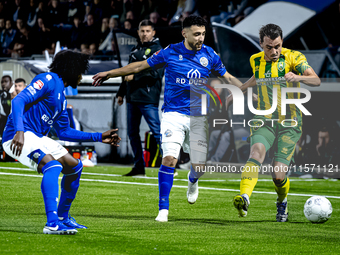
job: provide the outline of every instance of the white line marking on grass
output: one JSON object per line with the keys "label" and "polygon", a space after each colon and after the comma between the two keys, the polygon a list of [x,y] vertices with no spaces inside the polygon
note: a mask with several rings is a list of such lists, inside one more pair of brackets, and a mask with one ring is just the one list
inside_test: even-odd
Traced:
{"label": "white line marking on grass", "polygon": [[[158,186],[158,184],[145,183],[131,182],[118,181],[93,179],[83,179],[82,177],[81,181],[94,182],[110,183],[123,184],[137,185],[148,186]],[[208,187],[199,187],[200,190],[209,190],[222,191],[226,191],[239,192],[239,190],[233,189],[216,188]],[[0,172],[0,175],[22,176],[29,177],[38,177],[42,178],[42,175],[32,175],[24,174],[8,173]],[[303,194],[289,193],[290,196],[298,196],[309,197],[314,196],[316,195],[310,194]],[[272,194],[276,195],[276,192],[255,191],[253,191],[253,193],[266,194]],[[172,185],[174,186],[172,187],[179,188],[183,188],[187,189],[187,186]],[[340,199],[340,197],[338,196],[332,196],[326,195],[325,197],[331,198]],[[60,180],[63,177],[59,177]]]}

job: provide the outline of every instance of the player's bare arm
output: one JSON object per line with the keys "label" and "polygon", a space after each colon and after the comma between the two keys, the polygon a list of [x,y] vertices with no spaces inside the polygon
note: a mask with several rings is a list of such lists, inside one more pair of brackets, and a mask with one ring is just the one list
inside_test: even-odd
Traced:
{"label": "player's bare arm", "polygon": [[122,140],[121,139],[115,132],[119,130],[117,129],[112,129],[107,131],[103,133],[102,134],[102,142],[108,144],[118,147],[119,147],[118,143]]}
{"label": "player's bare arm", "polygon": [[[254,76],[254,74],[250,79],[243,84],[241,84],[240,89],[244,92],[242,93],[246,93],[248,87],[252,87],[256,85],[256,80]],[[228,105],[232,103],[233,99],[233,97],[231,93],[227,98],[227,102],[226,102]],[[257,101],[257,96],[254,92],[253,95],[253,101]]]}
{"label": "player's bare arm", "polygon": [[122,76],[126,76],[128,75],[137,73],[150,67],[146,60],[142,61],[140,61],[131,63],[128,65],[121,68],[115,69],[109,71],[103,72],[98,73],[91,78],[94,80],[92,84],[95,86],[100,86],[106,79]]}
{"label": "player's bare arm", "polygon": [[292,72],[288,72],[284,77],[285,78],[287,82],[301,82],[309,86],[320,86],[321,82],[320,78],[318,76],[313,69],[308,65],[306,65],[303,75],[297,75]]}
{"label": "player's bare arm", "polygon": [[12,140],[10,147],[10,148],[14,155],[19,156],[21,155],[22,149],[24,145],[24,132],[22,131],[17,131],[15,135]]}
{"label": "player's bare arm", "polygon": [[223,76],[217,77],[220,79],[224,82],[228,84],[236,85],[236,86],[240,88],[242,86],[242,82],[230,74],[231,73],[226,72]]}

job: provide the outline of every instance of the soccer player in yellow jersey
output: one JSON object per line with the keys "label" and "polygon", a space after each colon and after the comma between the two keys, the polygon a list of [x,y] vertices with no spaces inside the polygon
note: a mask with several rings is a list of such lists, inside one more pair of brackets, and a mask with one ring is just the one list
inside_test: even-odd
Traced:
{"label": "soccer player in yellow jersey", "polygon": [[[279,26],[272,24],[267,24],[260,29],[260,44],[263,50],[262,52],[255,54],[250,58],[250,63],[253,71],[253,75],[241,88],[244,92],[248,87],[257,85],[258,97],[258,110],[266,110],[271,109],[275,87],[277,91],[278,108],[271,114],[262,116],[257,114],[254,118],[257,124],[252,123],[251,134],[248,139],[251,144],[251,149],[249,159],[243,169],[241,177],[240,190],[240,194],[235,196],[233,200],[234,205],[241,217],[246,217],[251,194],[257,182],[259,169],[265,158],[266,153],[270,148],[273,153],[273,167],[274,171],[272,173],[275,189],[277,193],[277,210],[276,221],[281,222],[288,221],[287,196],[290,185],[290,180],[286,177],[286,173],[295,149],[296,144],[300,137],[302,132],[302,114],[299,108],[292,104],[287,105],[286,110],[286,115],[281,115],[281,89],[287,87],[300,87],[300,82],[310,86],[320,86],[320,79],[314,71],[309,65],[304,55],[297,51],[287,49],[282,47],[282,31]],[[300,98],[300,93],[287,93],[287,98],[295,99]],[[284,126],[280,123],[286,119]]]}

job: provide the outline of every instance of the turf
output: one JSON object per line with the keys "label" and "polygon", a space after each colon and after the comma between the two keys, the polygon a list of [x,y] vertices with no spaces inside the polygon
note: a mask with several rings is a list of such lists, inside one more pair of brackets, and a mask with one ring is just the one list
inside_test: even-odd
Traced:
{"label": "turf", "polygon": [[[251,199],[248,216],[240,219],[232,205],[232,198],[237,192],[222,189],[239,189],[239,175],[232,179],[217,179],[200,182],[199,186],[213,189],[201,189],[198,201],[193,205],[189,205],[186,200],[186,180],[187,171],[180,171],[170,196],[170,204],[169,223],[160,223],[154,221],[158,211],[157,169],[147,169],[147,177],[156,177],[152,179],[115,176],[129,172],[127,167],[107,166],[100,166],[92,168],[85,168],[77,197],[72,206],[71,212],[78,222],[87,226],[88,230],[80,230],[75,236],[65,236],[43,235],[42,230],[46,220],[40,188],[41,176],[34,172],[10,169],[26,166],[16,163],[0,163],[0,170],[0,254],[149,254],[296,254],[300,253],[311,254],[337,254],[340,247],[339,231],[340,227],[340,198],[329,198],[333,206],[333,214],[330,220],[323,224],[312,224],[303,216],[303,206],[308,197],[304,196],[289,196],[289,223],[279,223],[275,221],[276,208],[275,204],[276,194],[254,193]],[[290,193],[335,196],[340,194],[339,181],[327,180],[315,180],[311,181],[292,178]],[[269,181],[258,181],[255,191],[274,192],[273,184]],[[105,175],[95,175],[87,173],[107,174]]]}

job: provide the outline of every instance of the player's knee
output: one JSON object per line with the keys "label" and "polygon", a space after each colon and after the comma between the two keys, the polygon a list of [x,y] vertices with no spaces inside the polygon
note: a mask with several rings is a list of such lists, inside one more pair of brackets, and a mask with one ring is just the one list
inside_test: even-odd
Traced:
{"label": "player's knee", "polygon": [[162,160],[162,165],[170,167],[175,167],[176,163],[177,163],[177,159],[175,157],[171,156],[165,156]]}
{"label": "player's knee", "polygon": [[251,158],[255,159],[259,162],[262,163],[264,160],[266,154],[266,150],[264,145],[259,143],[255,144],[251,147],[250,159]]}
{"label": "player's knee", "polygon": [[46,154],[40,161],[38,165],[38,172],[41,173],[42,173],[42,168],[49,162],[55,160],[51,154]]}

